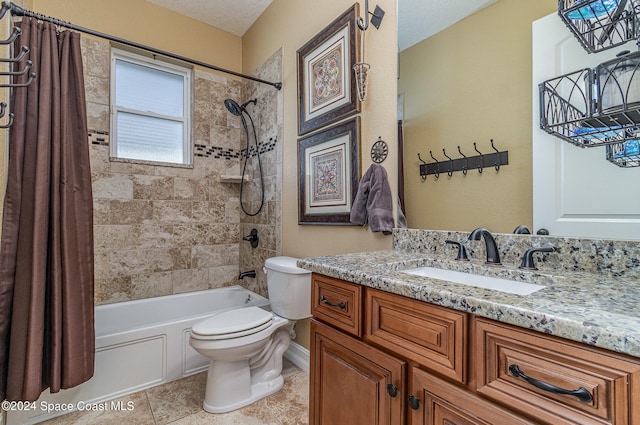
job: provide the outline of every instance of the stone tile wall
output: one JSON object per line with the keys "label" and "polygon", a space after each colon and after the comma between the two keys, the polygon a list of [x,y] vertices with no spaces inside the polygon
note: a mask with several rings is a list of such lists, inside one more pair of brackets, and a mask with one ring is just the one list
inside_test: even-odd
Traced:
{"label": "stone tile wall", "polygon": [[[262,271],[262,256],[276,254],[279,231],[274,221],[280,198],[276,183],[279,162],[274,159],[265,160],[270,173],[269,202],[256,223],[246,221],[239,209],[239,184],[220,182],[220,175],[239,175],[241,160],[244,154],[244,134],[240,119],[227,112],[222,103],[228,98],[244,101],[245,83],[200,70],[194,72],[193,132],[194,160],[192,168],[114,161],[109,160],[109,99],[110,45],[107,41],[82,36],[94,202],[95,277],[95,302],[101,304],[201,290],[240,283],[266,295],[266,286],[261,279],[238,281],[240,253],[243,252],[242,269],[249,267]],[[278,157],[281,125],[260,124],[264,122],[276,122],[280,109],[270,107],[258,116],[259,140],[271,140],[269,154]],[[248,251],[241,238],[246,227],[259,226],[263,237],[259,251]],[[276,64],[265,66],[269,70],[280,67]],[[252,187],[245,190],[253,197]],[[270,61],[279,63],[279,57]],[[265,139],[268,130],[271,135]]]}
{"label": "stone tile wall", "polygon": [[[257,105],[247,105],[247,109],[255,121],[263,173],[265,198],[262,210],[255,217],[241,213],[241,231],[243,236],[249,234],[255,227],[260,238],[258,248],[252,248],[248,242],[241,242],[239,251],[240,255],[239,261],[241,271],[256,270],[257,279],[247,279],[242,285],[264,296],[268,296],[266,277],[263,271],[264,262],[267,258],[281,254],[281,213],[283,125],[282,120],[282,92],[271,86],[249,81],[243,88],[242,100],[257,99]],[[245,209],[251,214],[258,211],[261,200],[260,174],[255,148],[249,148],[250,157],[247,166],[247,173],[250,177],[250,183],[245,185],[243,192]],[[269,81],[282,81],[282,53],[280,49],[270,57],[255,73],[257,77]],[[254,143],[253,137],[250,133],[251,147]]]}

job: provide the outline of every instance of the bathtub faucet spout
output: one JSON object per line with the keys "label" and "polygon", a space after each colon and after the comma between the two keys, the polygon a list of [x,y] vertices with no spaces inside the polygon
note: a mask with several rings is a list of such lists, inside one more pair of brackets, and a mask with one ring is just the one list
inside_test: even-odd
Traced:
{"label": "bathtub faucet spout", "polygon": [[255,270],[251,270],[249,271],[241,272],[239,275],[238,279],[241,280],[245,278],[246,277],[250,277],[254,278],[256,277],[256,273]]}

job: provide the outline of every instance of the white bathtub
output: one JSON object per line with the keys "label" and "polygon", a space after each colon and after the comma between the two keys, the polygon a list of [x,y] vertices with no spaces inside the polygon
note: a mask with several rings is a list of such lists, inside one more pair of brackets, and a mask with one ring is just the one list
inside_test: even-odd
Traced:
{"label": "white bathtub", "polygon": [[11,411],[8,415],[7,425],[24,425],[33,424],[66,413],[67,408],[85,409],[87,405],[103,402],[127,394],[185,377],[206,370],[209,361],[191,348],[188,342],[191,326],[203,318],[233,308],[249,306],[269,306],[269,300],[239,286],[218,289],[97,306],[95,312],[96,347],[95,370],[93,378],[80,386],[54,394],[45,392],[35,404],[35,410]]}

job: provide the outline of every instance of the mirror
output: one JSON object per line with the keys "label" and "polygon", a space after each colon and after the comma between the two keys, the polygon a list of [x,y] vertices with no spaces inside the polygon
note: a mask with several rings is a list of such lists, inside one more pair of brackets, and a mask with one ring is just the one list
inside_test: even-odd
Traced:
{"label": "mirror", "polygon": [[[533,91],[532,86],[532,51],[531,44],[532,22],[557,11],[558,0],[540,0],[533,2],[510,0],[474,2],[459,0],[455,7],[468,13],[468,17],[460,19],[447,28],[399,52],[399,119],[403,119],[403,131],[405,211],[409,227],[420,228],[469,231],[476,227],[486,227],[495,232],[510,233],[519,225],[526,225],[534,234],[533,217],[532,118]],[[499,151],[508,151],[509,163],[496,172],[491,165],[486,163],[482,173],[474,169],[447,175],[448,157],[455,159],[478,154],[474,149],[487,154],[492,152],[491,139]],[[404,10],[415,16],[419,9],[411,9],[414,0],[398,0],[399,42],[405,39],[410,26],[401,24]],[[431,174],[423,182],[418,172],[421,162],[439,163],[442,168],[438,180]],[[427,4],[429,15],[439,17],[443,2],[419,0]]]}

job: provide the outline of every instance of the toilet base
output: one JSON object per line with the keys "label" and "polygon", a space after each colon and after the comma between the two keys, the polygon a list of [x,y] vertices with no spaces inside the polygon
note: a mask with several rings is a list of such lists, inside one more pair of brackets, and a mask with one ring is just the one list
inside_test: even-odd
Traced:
{"label": "toilet base", "polygon": [[290,343],[294,323],[278,317],[277,329],[269,339],[242,346],[243,356],[235,349],[217,351],[217,359],[211,359],[208,372],[205,396],[203,407],[205,411],[212,413],[223,413],[238,409],[253,403],[278,391],[283,387],[284,381],[282,374],[282,358]]}
{"label": "toilet base", "polygon": [[211,404],[205,397],[203,404],[204,410],[210,413],[226,413],[249,405],[261,399],[277,392],[283,387],[284,379],[281,375],[270,381],[258,383],[251,386],[250,396],[244,399],[235,401],[228,404],[216,404],[214,400]]}

